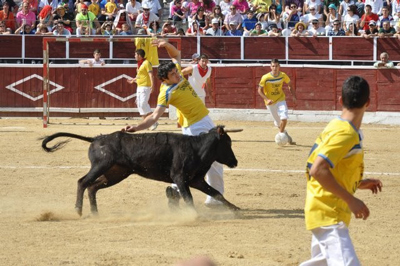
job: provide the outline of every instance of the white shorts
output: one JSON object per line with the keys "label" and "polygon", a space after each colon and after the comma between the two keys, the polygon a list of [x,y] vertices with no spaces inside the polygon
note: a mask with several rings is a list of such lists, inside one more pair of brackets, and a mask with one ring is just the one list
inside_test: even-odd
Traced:
{"label": "white shorts", "polygon": [[270,112],[273,117],[275,126],[279,127],[280,125],[281,120],[287,120],[288,118],[288,108],[286,102],[287,101],[280,101],[275,104],[269,105],[267,105],[267,108]]}
{"label": "white shorts", "polygon": [[355,252],[349,233],[347,226],[342,222],[334,225],[321,227],[312,230],[311,259],[300,264],[300,266],[334,266],[338,265],[345,266],[359,266],[361,265]]}
{"label": "white shorts", "polygon": [[148,102],[150,97],[151,91],[151,87],[146,87],[142,86],[137,88],[136,97],[136,102],[140,115],[145,115],[151,113],[152,111]]}
{"label": "white shorts", "polygon": [[[214,162],[211,167],[206,176],[206,182],[212,187],[218,191],[222,194],[224,193],[223,167],[220,163]],[[182,133],[185,135],[195,136],[201,133],[208,133],[210,129],[216,127],[211,119],[207,114],[203,119],[188,127],[182,127]],[[210,196],[207,196],[206,203],[211,203],[215,200]]]}

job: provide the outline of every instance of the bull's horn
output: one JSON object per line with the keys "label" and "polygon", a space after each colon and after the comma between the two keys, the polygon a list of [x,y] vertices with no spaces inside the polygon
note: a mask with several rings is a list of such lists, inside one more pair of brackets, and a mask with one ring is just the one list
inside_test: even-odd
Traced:
{"label": "bull's horn", "polygon": [[243,130],[244,129],[237,128],[235,129],[224,129],[225,132],[233,132],[231,133],[242,132]]}

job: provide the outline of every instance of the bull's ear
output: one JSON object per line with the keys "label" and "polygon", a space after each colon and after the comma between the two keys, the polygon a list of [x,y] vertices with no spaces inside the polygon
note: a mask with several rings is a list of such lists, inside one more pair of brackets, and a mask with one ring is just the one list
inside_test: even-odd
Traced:
{"label": "bull's ear", "polygon": [[217,132],[220,136],[225,134],[224,127],[226,127],[222,125],[218,125],[217,128]]}

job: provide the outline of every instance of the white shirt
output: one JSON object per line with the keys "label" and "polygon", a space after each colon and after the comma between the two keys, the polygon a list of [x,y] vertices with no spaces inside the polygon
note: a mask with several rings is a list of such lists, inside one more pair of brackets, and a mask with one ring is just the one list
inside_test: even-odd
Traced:
{"label": "white shirt", "polygon": [[358,20],[360,19],[358,15],[354,14],[352,17],[348,14],[344,17],[344,21],[346,24],[346,28],[348,29],[350,23],[354,23],[356,25]]}
{"label": "white shirt", "polygon": [[379,15],[381,14],[381,10],[383,6],[383,0],[365,0],[365,5],[371,5],[372,9],[372,13],[378,14]]}
{"label": "white shirt", "polygon": [[126,5],[126,10],[128,14],[137,14],[138,16],[139,12],[142,8],[140,3],[136,1],[135,4],[135,6],[133,7],[131,2],[128,2]]}
{"label": "white shirt", "polygon": [[341,14],[342,16],[343,17],[347,15],[348,13],[347,8],[352,5],[356,5],[355,4],[353,1],[349,1],[348,3],[344,1],[343,0],[340,4],[341,7],[342,5],[342,11],[343,13]]}
{"label": "white shirt", "polygon": [[221,13],[225,16],[228,14],[230,14],[230,6],[232,5],[232,1],[231,1],[227,3],[225,1],[221,1],[220,4],[221,9]]}
{"label": "white shirt", "polygon": [[146,4],[150,7],[150,11],[155,14],[158,15],[158,11],[162,8],[158,0],[143,0],[142,2],[142,6],[145,6]]}
{"label": "white shirt", "polygon": [[[149,19],[146,25],[148,27],[152,21],[159,21],[159,20],[158,16],[151,12],[150,13]],[[135,25],[138,26],[142,26],[144,24],[143,21],[143,13],[142,13],[138,15],[136,21]]]}
{"label": "white shirt", "polygon": [[313,35],[319,36],[323,36],[327,35],[325,33],[325,29],[322,27],[317,28],[319,29],[312,28],[309,30],[308,31],[310,36],[315,36]]}
{"label": "white shirt", "polygon": [[192,74],[190,75],[188,80],[191,85],[199,97],[205,97],[206,95],[204,88],[205,87],[203,87],[207,80],[211,75],[212,69],[210,66],[207,66],[208,68],[206,73],[204,77],[201,76],[198,69],[199,66],[197,64],[192,66],[193,67]]}
{"label": "white shirt", "polygon": [[302,21],[306,24],[308,24],[308,28],[306,29],[311,30],[312,28],[312,20],[316,19],[318,20],[320,19],[322,15],[317,13],[314,14],[316,15],[314,15],[310,13],[309,13],[305,15],[300,18],[300,21]]}

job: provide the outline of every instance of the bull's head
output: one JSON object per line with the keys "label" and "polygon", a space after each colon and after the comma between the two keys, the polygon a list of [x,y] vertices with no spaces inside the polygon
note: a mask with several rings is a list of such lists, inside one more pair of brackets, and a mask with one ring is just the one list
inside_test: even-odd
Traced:
{"label": "bull's head", "polygon": [[217,130],[218,138],[218,147],[216,153],[217,151],[216,161],[222,164],[224,164],[231,168],[233,168],[237,166],[238,162],[236,158],[232,149],[232,143],[231,139],[227,133],[225,133],[229,131],[224,129],[224,126],[219,125],[216,129]]}

